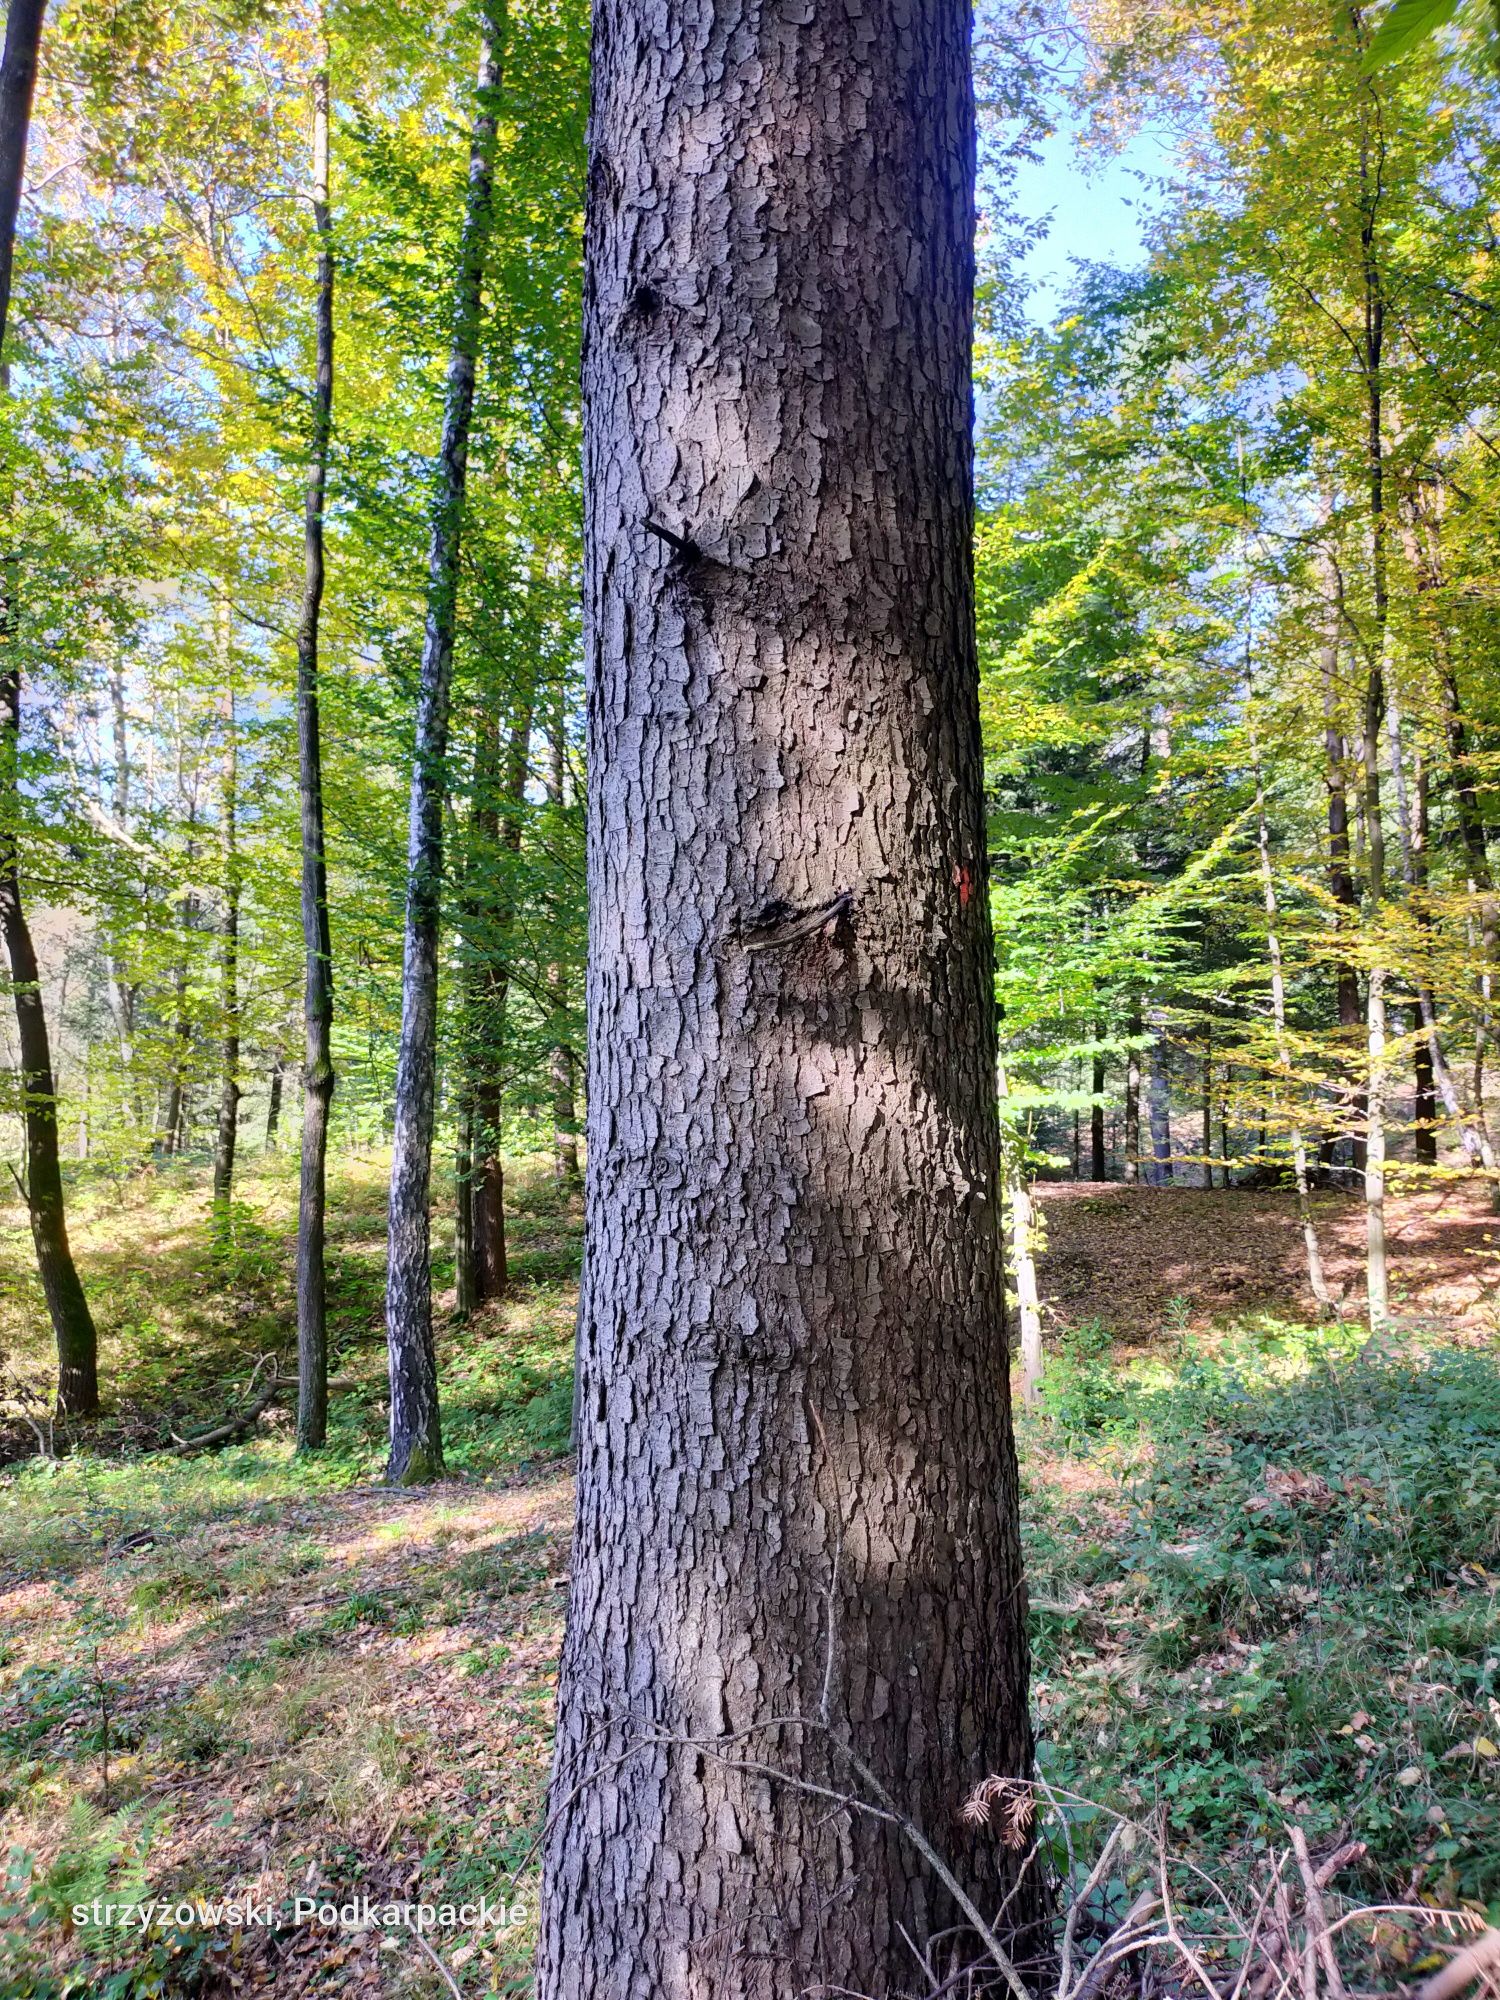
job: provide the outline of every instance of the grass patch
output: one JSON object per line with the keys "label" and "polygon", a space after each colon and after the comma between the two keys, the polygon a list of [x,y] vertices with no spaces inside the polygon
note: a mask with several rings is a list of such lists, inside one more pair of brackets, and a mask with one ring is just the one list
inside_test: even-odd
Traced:
{"label": "grass patch", "polygon": [[1122,1375],[1075,1351],[1053,1375],[1053,1417],[1028,1426],[1027,1528],[1044,1767],[1066,1786],[1137,1815],[1160,1803],[1180,1841],[1209,1868],[1266,1849],[1295,1818],[1315,1842],[1351,1835],[1369,1843],[1368,1887],[1383,1894],[1407,1890],[1414,1869],[1425,1894],[1500,1906],[1500,1372],[1494,1354],[1442,1351],[1407,1356],[1366,1352],[1357,1335],[1259,1321],[1207,1357],[1186,1340],[1179,1364]]}

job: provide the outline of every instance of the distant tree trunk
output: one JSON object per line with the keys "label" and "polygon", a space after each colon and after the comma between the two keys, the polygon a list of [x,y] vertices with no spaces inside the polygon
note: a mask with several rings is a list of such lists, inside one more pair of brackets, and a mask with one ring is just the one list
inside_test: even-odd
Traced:
{"label": "distant tree trunk", "polygon": [[58,1361],[58,1414],[84,1417],[98,1413],[97,1334],[69,1245],[60,1162],[56,1095],[38,965],[21,895],[18,847],[20,800],[18,778],[21,690],[13,561],[0,579],[5,595],[0,600],[0,919],[11,973],[18,1034],[21,1094],[27,1158],[25,1194],[41,1282],[54,1335]]}
{"label": "distant tree trunk", "polygon": [[1213,1091],[1214,1069],[1210,1045],[1206,1045],[1203,1059],[1202,1076],[1201,1124],[1205,1187],[1212,1192],[1214,1186],[1213,1153]]}
{"label": "distant tree trunk", "polygon": [[1152,1043],[1149,1088],[1149,1116],[1152,1146],[1151,1183],[1157,1186],[1168,1184],[1173,1180],[1172,1141],[1170,1118],[1170,1081],[1166,1040],[1159,1023],[1155,1023]]}
{"label": "distant tree trunk", "polygon": [[1106,1080],[1104,1057],[1097,1053],[1093,1058],[1091,1125],[1090,1134],[1091,1178],[1095,1183],[1108,1180],[1108,1153],[1106,1143],[1104,1094]]}
{"label": "distant tree trunk", "polygon": [[[544,1863],[538,1997],[897,1995],[917,1984],[913,1947],[951,1991],[989,1986],[969,1910],[1009,1932],[1033,1913],[998,1824],[965,1824],[959,1808],[983,1774],[1029,1772],[1025,1623],[1001,1303],[1003,1214],[971,560],[972,15],[968,0],[766,9],[755,0],[596,0],[585,340],[586,650],[590,665],[588,1252],[580,1340],[578,1520]],[[896,1820],[831,1803],[829,1790],[896,1807],[945,1853],[967,1901],[955,1908]]]}
{"label": "distant tree trunk", "polygon": [[471,1177],[473,1284],[477,1303],[503,1298],[508,1282],[502,1142],[505,1036],[516,919],[516,865],[520,852],[533,718],[532,691],[522,691],[519,713],[513,717],[502,773],[498,753],[490,758],[489,797],[476,800],[476,817],[482,819],[481,833],[488,846],[487,866],[491,879],[478,919],[482,938],[471,1001],[470,1065],[473,1114]]}
{"label": "distant tree trunk", "polygon": [[1438,1164],[1437,1121],[1437,1094],[1435,1086],[1432,1048],[1423,1034],[1423,1011],[1420,1004],[1412,1010],[1414,1089],[1414,1154],[1418,1165],[1435,1168]]}
{"label": "distant tree trunk", "polygon": [[[1325,729],[1325,760],[1330,890],[1338,912],[1339,925],[1357,927],[1359,898],[1351,866],[1346,773],[1347,747],[1337,722],[1336,694],[1342,595],[1336,599],[1328,636],[1322,648],[1323,709]],[[1363,1063],[1364,1015],[1356,969],[1346,958],[1340,958],[1335,967],[1336,1001],[1340,1038],[1348,1060],[1354,1060],[1357,1045]],[[1357,1089],[1342,1094],[1345,1118],[1351,1126],[1352,1164],[1355,1172],[1362,1173],[1365,1165],[1363,1093]]]}
{"label": "distant tree trunk", "polygon": [[1384,1114],[1386,1083],[1386,1019],[1384,995],[1385,973],[1379,966],[1371,968],[1368,983],[1368,1135],[1365,1183],[1367,1234],[1367,1286],[1368,1314],[1372,1333],[1390,1317],[1384,1206],[1386,1146]]}
{"label": "distant tree trunk", "polygon": [[502,77],[504,0],[491,0],[486,16],[453,310],[453,330],[428,565],[427,600],[411,793],[402,1000],[390,1197],[386,1318],[391,1390],[389,1479],[396,1484],[420,1484],[442,1472],[441,1428],[432,1323],[429,1208],[435,1085],[439,923],[450,698],[461,539],[485,267],[491,228],[496,99]]}
{"label": "distant tree trunk", "polygon": [[266,1152],[276,1152],[276,1136],[282,1122],[282,1060],[279,1053],[270,1065],[270,1089],[266,1098]]}
{"label": "distant tree trunk", "polygon": [[1279,936],[1278,909],[1259,758],[1256,752],[1255,769],[1259,867],[1266,920],[1273,1023],[1280,1083],[1286,1090],[1291,1109],[1289,1129],[1299,1218],[1302,1230],[1310,1289],[1322,1317],[1333,1312],[1333,1300],[1327,1284],[1310,1196],[1306,1139],[1295,1107],[1299,1089],[1295,1074],[1287,1024],[1283,963]]}
{"label": "distant tree trunk", "polygon": [[239,986],[239,942],[241,903],[241,873],[238,842],[238,733],[230,611],[228,599],[221,596],[216,605],[216,655],[223,691],[225,739],[220,801],[220,836],[224,907],[220,937],[221,1072],[219,1104],[213,1166],[213,1226],[216,1240],[225,1244],[232,1233],[231,1211],[241,1089],[239,1079],[241,1024],[241,1002]]}
{"label": "distant tree trunk", "polygon": [[1125,1100],[1125,1149],[1124,1178],[1127,1183],[1137,1183],[1140,1177],[1141,1147],[1140,1100],[1141,1072],[1139,1041],[1142,1031],[1141,1007],[1136,1002],[1127,1023],[1127,1035],[1131,1038],[1127,1061]]}
{"label": "distant tree trunk", "polygon": [[457,1314],[466,1317],[473,1313],[478,1303],[475,1290],[472,1235],[473,1221],[472,1161],[473,1155],[473,1106],[466,1095],[459,1112],[457,1146],[455,1160],[455,1303]]}
{"label": "distant tree trunk", "polygon": [[[1448,1116],[1457,1126],[1470,1167],[1485,1172],[1493,1200],[1500,1191],[1500,1167],[1483,1118],[1473,1118],[1463,1105],[1443,1047],[1431,983],[1424,975],[1417,980],[1418,1019],[1426,1035],[1415,1056],[1419,1101],[1425,1085],[1428,1117],[1434,1115],[1433,1086],[1441,1097]],[[1431,918],[1425,904],[1427,816],[1426,783],[1421,770],[1417,774],[1415,812],[1409,803],[1404,771],[1402,719],[1393,684],[1386,701],[1387,728],[1398,814],[1404,879],[1421,936],[1431,936]],[[1431,1129],[1425,1134],[1418,1128],[1417,1158],[1427,1164],[1436,1164],[1436,1141]],[[1424,1116],[1419,1104],[1418,1121]]]}
{"label": "distant tree trunk", "polygon": [[[19,646],[19,557],[13,546],[0,548],[0,922],[11,972],[18,1033],[21,1103],[27,1153],[26,1199],[40,1277],[54,1334],[58,1360],[57,1410],[62,1416],[91,1416],[98,1411],[97,1335],[68,1241],[59,1149],[55,1084],[38,965],[21,894],[19,853],[21,693]],[[45,0],[10,0],[0,75],[0,353],[7,333],[16,226],[22,189]],[[0,408],[10,403],[9,368],[0,360]],[[11,494],[1,494],[0,522],[7,531],[13,518]]]}
{"label": "distant tree trunk", "polygon": [[329,138],[330,80],[326,10],[318,8],[319,66],[312,80],[312,208],[319,249],[315,301],[315,374],[311,404],[312,422],[304,510],[304,585],[298,635],[297,700],[301,873],[300,893],[304,954],[304,1060],[297,1261],[298,1395],[296,1435],[298,1451],[318,1450],[326,1441],[328,1357],[326,1286],[326,1167],[329,1121],[336,1083],[332,1054],[334,994],[321,755],[320,629],[325,577],[324,523],[334,381],[335,266],[330,197]]}
{"label": "distant tree trunk", "polygon": [[[580,1178],[577,1138],[576,1065],[569,1026],[569,998],[567,966],[559,958],[548,965],[547,988],[552,1029],[551,1072],[554,1130],[554,1176],[561,1187],[575,1188]],[[561,699],[555,706],[550,733],[548,777],[548,798],[559,818],[566,808],[566,755]]]}
{"label": "distant tree trunk", "polygon": [[[189,1005],[189,967],[185,938],[183,949],[173,968],[173,1057],[163,1129],[162,1150],[167,1157],[178,1156],[184,1147],[187,1074],[192,1044],[192,1021]],[[197,896],[190,894],[184,898],[182,908],[182,928],[189,938],[195,928],[198,910]],[[196,857],[196,843],[190,839],[185,856],[186,868],[192,869]]]}
{"label": "distant tree trunk", "polygon": [[1040,1304],[1035,1259],[1035,1206],[1020,1156],[1007,1162],[1008,1198],[1011,1232],[1011,1271],[1016,1299],[1023,1400],[1030,1406],[1039,1402],[1044,1366]]}

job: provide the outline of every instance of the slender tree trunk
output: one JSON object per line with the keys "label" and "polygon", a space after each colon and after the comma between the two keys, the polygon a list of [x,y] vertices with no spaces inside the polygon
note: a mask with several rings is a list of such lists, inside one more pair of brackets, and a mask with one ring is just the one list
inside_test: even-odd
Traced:
{"label": "slender tree trunk", "polygon": [[[575,1188],[580,1178],[577,1137],[576,1066],[569,1025],[569,989],[567,968],[560,958],[548,964],[547,985],[552,1034],[550,1063],[554,1127],[554,1175],[560,1187]],[[567,808],[566,751],[561,696],[554,705],[549,747],[548,798],[559,821]],[[554,912],[554,924],[561,929],[561,917]]]}
{"label": "slender tree trunk", "polygon": [[1091,1124],[1090,1130],[1091,1178],[1095,1183],[1108,1180],[1108,1154],[1106,1144],[1104,1094],[1106,1080],[1104,1057],[1096,1053],[1093,1060]]}
{"label": "slender tree trunk", "polygon": [[57,1410],[63,1416],[92,1416],[99,1408],[95,1325],[72,1257],[67,1230],[59,1150],[56,1092],[37,960],[21,896],[18,848],[20,801],[18,782],[21,687],[13,563],[8,563],[0,582],[6,594],[0,600],[0,922],[10,966],[18,1034],[21,1096],[27,1159],[25,1193],[41,1283],[53,1329],[58,1360]]}
{"label": "slender tree trunk", "polygon": [[274,1058],[269,1078],[267,1115],[263,1150],[270,1152],[276,1151],[282,1106],[284,1065],[282,1057],[279,1053]]}
{"label": "slender tree trunk", "polygon": [[1278,909],[1258,753],[1256,757],[1256,793],[1259,867],[1267,928],[1267,946],[1278,1071],[1293,1109],[1289,1129],[1298,1212],[1303,1235],[1310,1289],[1322,1317],[1333,1312],[1333,1298],[1328,1288],[1310,1196],[1307,1149],[1304,1130],[1294,1108],[1298,1092],[1287,1025],[1284,976],[1278,924]]}
{"label": "slender tree trunk", "polygon": [[[1337,721],[1336,686],[1340,646],[1341,588],[1334,574],[1335,600],[1329,635],[1322,648],[1323,711],[1325,730],[1325,785],[1327,793],[1328,865],[1330,890],[1337,909],[1340,929],[1357,928],[1359,899],[1351,864],[1346,771],[1347,747]],[[1335,965],[1336,1001],[1340,1042],[1347,1060],[1363,1067],[1364,1015],[1356,969],[1346,957],[1340,956]],[[1361,1090],[1340,1090],[1344,1118],[1350,1126],[1352,1170],[1362,1174],[1365,1165],[1364,1142],[1365,1107]]]}
{"label": "slender tree trunk", "polygon": [[[1435,1133],[1420,1131],[1424,1085],[1428,1118],[1434,1114],[1433,1087],[1440,1096],[1448,1116],[1457,1126],[1470,1167],[1485,1172],[1493,1197],[1500,1188],[1500,1166],[1483,1120],[1471,1117],[1464,1107],[1442,1043],[1432,986],[1425,976],[1417,980],[1418,1018],[1425,1032],[1425,1042],[1416,1053],[1419,1134],[1416,1157],[1425,1164],[1436,1165]],[[1421,935],[1430,935],[1431,925],[1425,902],[1426,786],[1419,772],[1416,811],[1412,811],[1405,782],[1402,720],[1393,684],[1387,697],[1387,728],[1398,814],[1404,880]]]}
{"label": "slender tree trunk", "polygon": [[476,818],[482,817],[481,836],[489,844],[484,866],[490,879],[487,907],[477,914],[482,942],[471,1004],[474,1026],[470,1039],[473,1114],[472,1157],[472,1247],[475,1298],[479,1303],[503,1298],[508,1282],[502,1148],[505,1033],[516,917],[515,872],[520,851],[533,717],[532,693],[524,690],[519,713],[513,718],[502,777],[492,756],[492,784],[498,783],[501,795],[477,801]]}
{"label": "slender tree trunk", "polygon": [[1136,1002],[1127,1023],[1127,1035],[1131,1038],[1127,1061],[1125,1100],[1125,1149],[1124,1178],[1127,1183],[1137,1183],[1140,1177],[1141,1143],[1140,1106],[1141,1076],[1139,1040],[1142,1030],[1141,1006]]}
{"label": "slender tree trunk", "polygon": [[1437,1124],[1437,1097],[1431,1044],[1423,1031],[1424,1017],[1420,1002],[1412,1011],[1414,1094],[1414,1157],[1419,1166],[1435,1168],[1438,1163]]}
{"label": "slender tree trunk", "polygon": [[[1392,640],[1389,615],[1388,544],[1383,397],[1383,347],[1386,311],[1377,230],[1378,213],[1384,186],[1384,148],[1378,101],[1372,88],[1362,112],[1360,154],[1363,315],[1362,364],[1366,406],[1366,470],[1370,536],[1371,598],[1373,617],[1361,741],[1370,916],[1373,924],[1381,922],[1385,893],[1385,859],[1378,758],[1379,737],[1386,704]],[[1367,978],[1368,1103],[1365,1184],[1368,1312],[1372,1332],[1385,1322],[1389,1313],[1385,1223],[1386,967],[1372,963]],[[1399,761],[1394,780],[1400,785]]]}
{"label": "slender tree trunk", "polygon": [[335,264],[330,197],[329,144],[330,82],[326,14],[320,3],[318,21],[320,64],[312,82],[312,207],[319,248],[315,308],[315,375],[311,405],[311,433],[304,513],[304,585],[298,636],[297,703],[301,869],[301,911],[304,951],[304,1064],[297,1256],[298,1395],[297,1450],[319,1449],[326,1440],[328,1359],[326,1284],[326,1168],[329,1121],[336,1083],[332,1052],[334,986],[325,840],[320,699],[320,620],[325,581],[324,523],[334,381]]}
{"label": "slender tree trunk", "polygon": [[1214,1187],[1213,1151],[1213,1090],[1214,1070],[1210,1044],[1203,1056],[1201,1116],[1205,1187],[1211,1191]]}
{"label": "slender tree trunk", "polygon": [[[62,1416],[89,1416],[98,1412],[97,1335],[69,1245],[60,1162],[55,1084],[38,965],[21,894],[19,853],[21,693],[19,645],[19,555],[13,546],[0,548],[0,923],[10,967],[18,1034],[21,1100],[27,1155],[25,1194],[42,1287],[52,1324],[58,1359],[57,1409]],[[14,249],[45,0],[10,0],[0,75],[0,353],[6,337]],[[10,403],[9,367],[0,360],[0,409]],[[6,492],[0,531],[8,533],[13,516],[11,496]]]}
{"label": "slender tree trunk", "polygon": [[226,1244],[232,1234],[231,1212],[241,1090],[239,1079],[241,1026],[241,1003],[239,985],[239,942],[241,903],[241,875],[238,845],[238,731],[229,600],[221,597],[215,606],[216,654],[223,691],[225,739],[220,802],[220,832],[224,909],[220,941],[221,1062],[219,1104],[213,1166],[213,1225],[216,1241]]}
{"label": "slender tree trunk", "polygon": [[1390,1317],[1384,1204],[1386,1147],[1384,1108],[1386,1085],[1386,1021],[1384,968],[1372,966],[1368,981],[1368,1136],[1365,1181],[1365,1198],[1367,1233],[1367,1290],[1369,1325],[1373,1334]]}
{"label": "slender tree trunk", "polygon": [[1151,1053],[1149,1088],[1149,1117],[1152,1147],[1151,1183],[1156,1186],[1166,1185],[1173,1180],[1172,1142],[1170,1119],[1170,1080],[1167,1065],[1167,1044],[1159,1023],[1153,1023],[1154,1031]]}
{"label": "slender tree trunk", "polygon": [[3,55],[0,59],[0,349],[4,344],[11,290],[15,236],[22,191],[39,49],[47,0],[9,0]]}
{"label": "slender tree trunk", "polygon": [[[189,940],[197,925],[198,903],[196,895],[190,893],[183,899],[182,914],[183,943],[173,971],[173,1063],[163,1130],[163,1151],[168,1158],[178,1155],[184,1149],[187,1094],[187,1076],[192,1046],[192,1019],[189,1006]],[[185,866],[190,872],[196,864],[196,841],[190,838],[186,849]],[[195,810],[189,818],[190,830],[196,820]]]}
{"label": "slender tree trunk", "polygon": [[397,1079],[390,1197],[386,1318],[391,1384],[391,1445],[387,1476],[395,1484],[423,1483],[442,1472],[441,1425],[432,1323],[429,1208],[435,1084],[439,929],[450,696],[461,539],[486,258],[491,230],[496,98],[501,82],[505,17],[503,0],[491,0],[485,26],[454,302],[453,327],[428,566],[427,601],[410,806],[401,1032]]}
{"label": "slender tree trunk", "polygon": [[[966,1823],[959,1810],[981,1776],[1029,1771],[1025,1626],[1002,1308],[1003,1215],[971,561],[972,104],[968,0],[769,10],[750,0],[597,0],[585,366],[586,610],[590,692],[588,1255],[580,1340],[578,1524],[544,1865],[538,2000],[699,1994],[721,2000],[846,1991],[888,2000],[913,1988],[913,1945],[955,1992],[982,1948],[898,1818],[838,1805],[829,1791],[877,1803],[924,1829],[987,1924],[1016,1874],[999,1822]],[[1025,1885],[999,1919],[1007,1933],[1027,1916]]]}
{"label": "slender tree trunk", "polygon": [[455,1301],[457,1314],[466,1317],[473,1313],[478,1303],[474,1278],[472,1161],[473,1157],[473,1104],[466,1096],[460,1108],[455,1166]]}
{"label": "slender tree trunk", "polygon": [[1044,1366],[1040,1302],[1035,1261],[1035,1213],[1033,1196],[1019,1156],[1007,1160],[1008,1203],[1011,1234],[1011,1275],[1016,1302],[1023,1399],[1029,1406],[1039,1402]]}

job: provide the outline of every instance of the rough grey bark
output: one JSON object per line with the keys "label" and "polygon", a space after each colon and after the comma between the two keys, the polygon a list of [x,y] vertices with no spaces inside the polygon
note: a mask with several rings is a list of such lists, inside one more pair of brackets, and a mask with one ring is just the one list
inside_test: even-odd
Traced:
{"label": "rough grey bark", "polygon": [[981,1952],[903,1827],[827,1796],[894,1800],[949,1858],[967,1895],[992,1914],[1016,1865],[997,1823],[964,1823],[960,1807],[980,1777],[1028,1771],[1027,1660],[1002,1300],[1002,1209],[971,562],[972,99],[968,0],[841,0],[766,8],[759,0],[596,0],[585,360],[586,607],[590,729],[588,1251],[580,1334],[578,1526],[544,1869],[540,2000],[742,2000],[845,1991],[891,2000],[921,1980],[908,1936],[945,1978]]}
{"label": "rough grey bark", "polygon": [[454,298],[453,326],[428,562],[427,599],[410,806],[401,1034],[398,1061],[388,1232],[387,1331],[391,1392],[389,1479],[394,1483],[421,1483],[442,1471],[441,1429],[432,1324],[429,1211],[436,1058],[437,964],[450,697],[461,538],[486,258],[491,230],[496,101],[501,79],[505,16],[503,0],[492,0],[486,18]]}
{"label": "rough grey bark", "polygon": [[240,1080],[241,1000],[239,986],[239,943],[241,896],[241,871],[238,844],[238,736],[229,604],[221,597],[216,606],[216,658],[224,695],[224,758],[220,797],[220,836],[224,907],[220,933],[220,1007],[221,1041],[220,1090],[213,1163],[212,1201],[214,1233],[219,1242],[227,1241],[231,1231],[231,1208],[241,1091]]}
{"label": "rough grey bark", "polygon": [[328,1358],[326,1287],[326,1160],[329,1119],[336,1083],[332,1054],[334,995],[322,773],[319,674],[320,617],[325,583],[324,522],[334,379],[335,267],[329,181],[329,73],[326,15],[320,7],[318,22],[321,62],[312,84],[313,150],[311,197],[318,248],[315,313],[315,376],[311,406],[311,432],[304,512],[304,585],[298,636],[297,703],[301,867],[301,912],[304,947],[304,1059],[297,1260],[298,1395],[296,1436],[298,1450],[316,1449],[326,1441]]}
{"label": "rough grey bark", "polygon": [[18,220],[46,0],[9,0],[3,55],[0,59],[0,349],[7,329],[13,267],[15,234]]}

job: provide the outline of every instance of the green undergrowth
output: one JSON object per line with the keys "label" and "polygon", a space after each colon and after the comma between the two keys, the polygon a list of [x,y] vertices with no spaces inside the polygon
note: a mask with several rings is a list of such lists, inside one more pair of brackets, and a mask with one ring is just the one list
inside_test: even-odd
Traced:
{"label": "green undergrowth", "polygon": [[1179,1333],[1164,1359],[1125,1372],[1110,1366],[1101,1329],[1083,1329],[1055,1359],[1043,1414],[1022,1424],[1041,1768],[1059,1785],[1134,1815],[1161,1808],[1180,1847],[1203,1865],[1243,1868],[1300,1822],[1314,1845],[1350,1838],[1368,1844],[1361,1885],[1371,1896],[1411,1891],[1500,1911],[1500,1368],[1494,1351],[1368,1349],[1358,1328],[1307,1329],[1263,1319],[1224,1338],[1210,1354]]}

